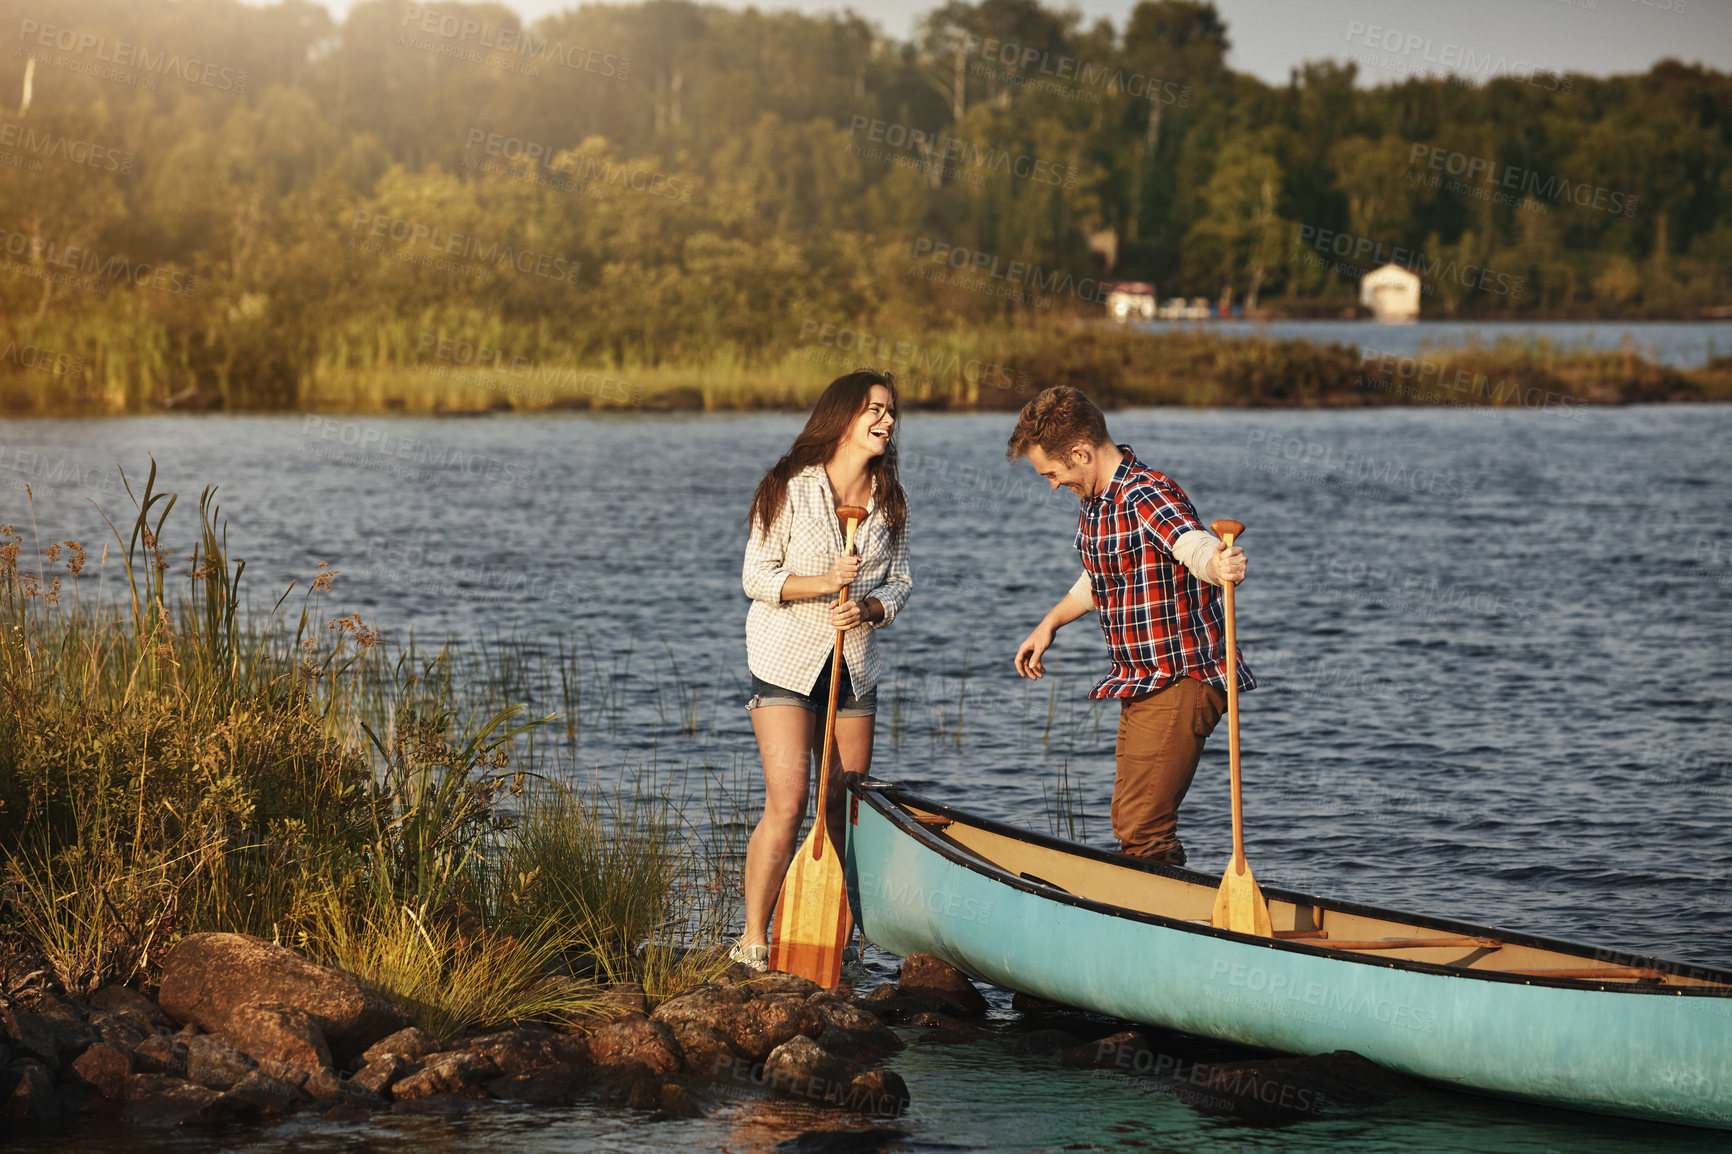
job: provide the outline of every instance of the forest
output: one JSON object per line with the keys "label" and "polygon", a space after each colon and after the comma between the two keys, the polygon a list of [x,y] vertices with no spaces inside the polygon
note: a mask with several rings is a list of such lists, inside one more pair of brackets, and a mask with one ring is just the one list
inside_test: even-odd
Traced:
{"label": "forest", "polygon": [[0,63],[0,402],[15,412],[74,406],[124,412],[159,403],[232,408],[402,407],[402,393],[479,373],[509,400],[542,384],[586,406],[634,402],[646,380],[792,378],[872,349],[960,349],[1065,332],[1100,319],[1107,281],[1152,281],[1161,297],[1204,297],[1262,316],[1337,316],[1354,307],[1360,273],[1392,259],[1421,273],[1426,317],[1698,317],[1732,302],[1732,86],[1725,72],[1666,61],[1637,76],[1536,72],[1487,46],[1473,79],[1419,74],[1379,53],[1303,65],[1278,87],[1227,67],[1232,31],[1208,2],[1143,0],[1121,26],[1025,0],[953,1],[924,15],[912,40],[895,39],[861,16],[730,10],[673,0],[577,7],[528,25],[502,5],[366,0],[340,21],[304,0],[253,8],[228,0],[3,0],[10,50]]}

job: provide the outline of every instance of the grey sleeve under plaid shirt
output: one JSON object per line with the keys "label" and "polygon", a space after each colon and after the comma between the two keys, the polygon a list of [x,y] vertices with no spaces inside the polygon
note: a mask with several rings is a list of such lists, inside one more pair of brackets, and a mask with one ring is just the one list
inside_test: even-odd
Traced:
{"label": "grey sleeve under plaid shirt", "polygon": [[[830,657],[834,640],[831,618],[833,595],[784,602],[780,595],[788,576],[821,576],[843,551],[844,536],[828,480],[822,466],[813,466],[790,479],[786,503],[766,533],[753,526],[746,547],[742,577],[743,590],[753,600],[747,619],[748,666],[752,674],[776,686],[809,693]],[[865,520],[856,528],[855,551],[860,557],[859,575],[849,594],[854,601],[875,597],[886,609],[883,622],[854,628],[845,633],[843,651],[854,693],[861,694],[877,685],[885,669],[875,632],[889,625],[907,601],[913,586],[905,525],[893,530],[886,523],[875,491]]]}

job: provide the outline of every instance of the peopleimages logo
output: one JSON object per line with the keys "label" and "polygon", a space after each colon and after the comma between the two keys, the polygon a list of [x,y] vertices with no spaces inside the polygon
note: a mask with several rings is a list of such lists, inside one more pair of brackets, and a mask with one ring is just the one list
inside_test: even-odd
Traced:
{"label": "peopleimages logo", "polygon": [[869,141],[888,145],[897,149],[910,149],[941,162],[955,161],[972,168],[1021,177],[1032,181],[1071,189],[1075,187],[1079,171],[1076,167],[1058,164],[1028,155],[991,147],[983,148],[976,143],[943,133],[930,133],[901,124],[854,114],[850,123],[850,135],[864,134]]}
{"label": "peopleimages logo", "polygon": [[1044,270],[1040,265],[1018,260],[1007,260],[998,255],[922,236],[915,240],[912,256],[916,263],[942,266],[958,272],[983,276],[988,280],[1025,288],[1038,296],[1071,295],[1084,302],[1104,303],[1108,294],[1098,280],[1086,277],[1079,280],[1063,270]]}
{"label": "peopleimages logo", "polygon": [[481,265],[576,284],[582,264],[562,256],[513,247],[495,240],[484,240],[474,235],[442,229],[437,226],[355,209],[350,230],[376,240],[389,240],[406,248],[422,245],[434,254],[475,261]]}
{"label": "peopleimages logo", "polygon": [[[959,28],[953,28],[965,54],[978,57],[977,74],[996,75],[1027,87],[1049,81],[1048,90],[1064,95],[1087,95],[1081,89],[1093,88],[1125,93],[1135,98],[1182,107],[1189,106],[1191,87],[1118,68],[1091,63],[1067,55],[990,37],[983,37]],[[1003,73],[993,73],[992,64],[1003,66]],[[1055,82],[1070,82],[1071,87],[1062,87]],[[1092,95],[1092,102],[1099,103],[1099,95]]]}
{"label": "peopleimages logo", "polygon": [[28,154],[127,175],[134,171],[134,157],[132,153],[55,133],[45,128],[41,131],[12,121],[0,121],[0,147],[17,148]]}
{"label": "peopleimages logo", "polygon": [[85,360],[81,357],[29,343],[21,344],[15,340],[8,340],[0,352],[0,360],[9,361],[20,368],[78,379],[84,376]]}
{"label": "peopleimages logo", "polygon": [[[148,262],[137,262],[116,254],[103,254],[99,251],[0,227],[0,249],[8,256],[27,256],[44,267],[41,271],[61,268],[71,275],[83,275],[165,292],[179,296],[194,297],[197,290],[197,276]],[[93,281],[99,291],[106,291],[106,285]]]}
{"label": "peopleimages logo", "polygon": [[81,58],[87,53],[96,60],[122,68],[135,68],[147,74],[177,77],[185,81],[237,94],[245,94],[249,75],[247,71],[187,57],[161,49],[153,55],[147,47],[118,40],[111,42],[108,37],[71,28],[25,19],[20,22],[19,40],[32,40],[36,46],[70,53]]}
{"label": "peopleimages logo", "polygon": [[569,150],[472,126],[466,131],[465,152],[479,151],[509,162],[522,160],[551,174],[566,174],[573,182],[609,184],[664,199],[690,202],[695,188],[693,181],[639,166],[630,167],[591,156],[578,155]]}
{"label": "peopleimages logo", "polygon": [[1577,205],[1628,217],[1634,216],[1639,198],[1585,182],[1574,182],[1559,176],[1544,176],[1537,171],[1423,143],[1416,143],[1411,146],[1409,165],[1422,165],[1434,173],[1464,178],[1466,184],[1484,183],[1540,198],[1565,201]]}
{"label": "peopleimages logo", "polygon": [[1479,289],[1520,300],[1525,287],[1525,278],[1508,276],[1484,266],[1429,256],[1421,250],[1385,245],[1367,238],[1308,225],[1300,225],[1297,240],[1302,247],[1307,243],[1318,252],[1366,262],[1362,265],[1341,266],[1343,272],[1364,272],[1386,264],[1396,264],[1432,282],[1450,281],[1470,289]]}

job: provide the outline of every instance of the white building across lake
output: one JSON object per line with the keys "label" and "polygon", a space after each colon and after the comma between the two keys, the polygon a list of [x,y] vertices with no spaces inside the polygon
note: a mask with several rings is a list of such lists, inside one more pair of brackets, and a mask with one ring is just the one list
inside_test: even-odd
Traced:
{"label": "white building across lake", "polygon": [[1108,315],[1119,321],[1126,321],[1133,318],[1144,319],[1153,319],[1156,314],[1155,286],[1146,282],[1110,282],[1106,305]]}
{"label": "white building across lake", "polygon": [[1421,292],[1421,280],[1418,275],[1401,266],[1389,263],[1363,276],[1361,283],[1360,303],[1371,309],[1374,320],[1381,322],[1410,322],[1418,320]]}

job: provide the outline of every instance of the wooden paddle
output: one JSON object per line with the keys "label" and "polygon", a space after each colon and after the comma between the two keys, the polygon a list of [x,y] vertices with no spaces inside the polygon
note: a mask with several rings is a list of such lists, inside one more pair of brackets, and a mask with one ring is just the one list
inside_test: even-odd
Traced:
{"label": "wooden paddle", "polygon": [[[1211,921],[1214,926],[1236,932],[1269,937],[1274,935],[1266,902],[1254,878],[1244,854],[1234,595],[1235,582],[1222,579],[1225,605],[1229,742],[1233,853],[1215,900]],[[1229,547],[1244,531],[1246,526],[1234,520],[1222,519],[1211,523],[1211,530]]]}
{"label": "wooden paddle", "polygon": [[[776,904],[768,962],[770,969],[796,974],[831,990],[840,984],[842,951],[853,929],[840,854],[828,838],[828,785],[833,753],[842,668],[844,631],[836,630],[818,790],[817,817],[807,839],[796,854],[786,874]],[[836,510],[846,525],[845,553],[851,552],[857,526],[867,511],[857,506],[843,506]],[[845,585],[838,594],[837,604],[847,601],[849,589]]]}

